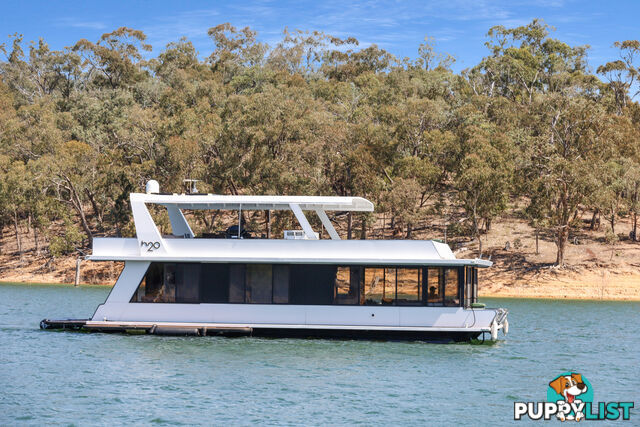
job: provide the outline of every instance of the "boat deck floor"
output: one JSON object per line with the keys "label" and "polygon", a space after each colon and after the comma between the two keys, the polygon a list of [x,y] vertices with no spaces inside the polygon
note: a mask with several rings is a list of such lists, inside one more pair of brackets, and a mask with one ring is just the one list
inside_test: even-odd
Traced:
{"label": "boat deck floor", "polygon": [[189,335],[202,336],[224,335],[229,336],[240,336],[252,334],[252,328],[241,326],[237,327],[231,326],[226,326],[222,327],[213,325],[195,324],[167,323],[133,322],[129,323],[107,322],[93,322],[89,319],[73,319],[57,320],[45,319],[40,322],[40,329],[57,330],[81,330],[93,332],[113,332],[136,333],[144,333],[160,335],[178,335],[185,336]]}
{"label": "boat deck floor", "polygon": [[71,319],[59,320],[45,319],[40,322],[40,328],[48,330],[65,330],[95,332],[105,332],[183,336],[224,336],[231,337],[250,336],[296,338],[377,339],[411,341],[415,340],[440,342],[467,341],[477,338],[483,331],[463,330],[456,328],[436,330],[427,330],[423,328],[410,330],[405,329],[373,327],[369,329],[356,329],[340,327],[325,328],[301,327],[297,328],[274,325],[266,325],[259,327],[244,325],[201,323],[137,322],[95,321],[88,319]]}

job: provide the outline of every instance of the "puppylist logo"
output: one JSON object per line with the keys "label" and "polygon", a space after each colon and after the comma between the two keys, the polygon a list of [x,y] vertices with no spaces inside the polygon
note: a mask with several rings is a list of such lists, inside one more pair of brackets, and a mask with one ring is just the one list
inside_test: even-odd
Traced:
{"label": "puppylist logo", "polygon": [[591,384],[582,374],[571,372],[565,372],[552,380],[547,387],[547,402],[514,402],[514,420],[521,420],[524,416],[534,420],[549,420],[554,417],[561,421],[604,420],[630,420],[630,411],[634,406],[634,402],[593,402],[594,394]]}

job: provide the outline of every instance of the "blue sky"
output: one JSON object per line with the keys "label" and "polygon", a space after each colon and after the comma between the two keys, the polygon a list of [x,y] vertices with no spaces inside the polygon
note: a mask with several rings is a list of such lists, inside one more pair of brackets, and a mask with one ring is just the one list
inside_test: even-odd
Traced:
{"label": "blue sky", "polygon": [[193,42],[203,58],[212,51],[212,44],[207,35],[207,29],[220,23],[229,22],[238,27],[249,26],[258,31],[260,40],[273,45],[278,41],[284,28],[322,31],[337,36],[354,36],[365,46],[374,43],[400,57],[416,57],[418,46],[427,34],[436,38],[437,50],[452,54],[457,58],[456,71],[475,65],[488,52],[484,46],[488,29],[493,25],[522,26],[538,16],[557,29],[554,36],[572,45],[590,45],[589,58],[592,67],[616,58],[617,53],[611,46],[615,40],[640,39],[640,1],[564,0],[474,0],[372,1],[353,2],[332,0],[230,1],[192,1],[188,0],[158,1],[99,1],[34,0],[4,2],[0,19],[0,43],[8,41],[8,34],[21,33],[27,42],[42,37],[56,50],[71,45],[81,38],[95,41],[103,34],[124,25],[144,31],[157,54],[168,43],[185,36]]}

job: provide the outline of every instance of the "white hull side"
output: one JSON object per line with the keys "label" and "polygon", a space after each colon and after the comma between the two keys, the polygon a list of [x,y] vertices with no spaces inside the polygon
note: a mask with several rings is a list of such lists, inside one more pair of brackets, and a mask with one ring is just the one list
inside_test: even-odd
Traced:
{"label": "white hull side", "polygon": [[91,321],[138,322],[151,322],[162,323],[167,322],[247,325],[253,327],[270,327],[276,325],[282,327],[328,327],[332,326],[361,328],[366,327],[419,328],[424,329],[439,328],[447,329],[452,328],[472,331],[488,329],[496,315],[495,310],[470,310],[457,307],[337,306],[305,305],[215,304],[107,303],[98,307]]}

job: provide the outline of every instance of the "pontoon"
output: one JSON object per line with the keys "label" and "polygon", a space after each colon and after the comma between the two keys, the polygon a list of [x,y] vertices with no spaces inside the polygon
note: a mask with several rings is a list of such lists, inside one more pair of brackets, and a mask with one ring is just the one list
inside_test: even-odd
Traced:
{"label": "pontoon", "polygon": [[[372,212],[374,204],[360,197],[285,196],[238,196],[207,194],[160,194],[156,182],[149,182],[146,193],[131,193],[130,199],[137,238],[94,238],[90,261],[124,261],[124,268],[105,302],[98,307],[90,320],[42,320],[41,328],[67,328],[100,331],[134,331],[159,334],[238,335],[287,337],[327,337],[446,341],[465,341],[488,336],[495,341],[499,330],[508,331],[507,310],[500,308],[490,309],[477,302],[479,268],[491,267],[492,262],[482,259],[457,259],[447,244],[436,241],[412,240],[341,240],[326,212]],[[284,239],[248,238],[240,223],[226,238],[196,237],[183,212],[195,210],[290,210],[302,229],[285,231]],[[162,235],[148,208],[153,204],[166,208],[172,234]],[[308,213],[316,214],[330,239],[320,239],[307,218]]]}

